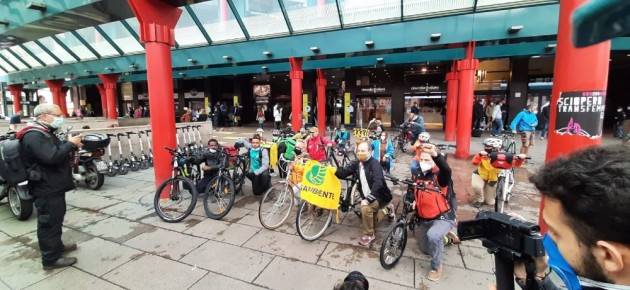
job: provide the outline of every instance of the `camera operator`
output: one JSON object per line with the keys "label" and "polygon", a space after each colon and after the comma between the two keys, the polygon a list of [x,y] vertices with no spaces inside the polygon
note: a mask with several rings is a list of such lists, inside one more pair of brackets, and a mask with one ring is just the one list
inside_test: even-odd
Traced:
{"label": "camera operator", "polygon": [[[572,281],[578,281],[582,289],[630,289],[630,148],[623,145],[589,148],[548,164],[530,179],[545,198],[545,206],[542,212],[543,219],[548,227],[548,233],[553,242],[545,244],[551,265],[557,264],[552,253],[556,245],[559,253],[558,258],[562,257],[573,271],[565,270],[560,276],[573,276]],[[536,267],[536,278],[541,285],[539,289],[559,289],[550,278],[547,264],[537,260]],[[518,284],[522,285],[525,274],[522,265],[516,265],[515,272]]]}

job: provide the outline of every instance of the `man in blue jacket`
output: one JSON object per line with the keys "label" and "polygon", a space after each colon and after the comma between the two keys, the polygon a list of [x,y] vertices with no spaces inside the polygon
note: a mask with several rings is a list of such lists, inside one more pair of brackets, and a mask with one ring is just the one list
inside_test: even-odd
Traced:
{"label": "man in blue jacket", "polygon": [[529,147],[533,145],[533,133],[535,132],[538,121],[536,114],[537,112],[537,108],[535,104],[530,104],[527,108],[520,112],[513,120],[510,125],[512,132],[516,133],[517,132],[521,134],[521,138],[522,144],[520,151],[521,154],[528,154]]}

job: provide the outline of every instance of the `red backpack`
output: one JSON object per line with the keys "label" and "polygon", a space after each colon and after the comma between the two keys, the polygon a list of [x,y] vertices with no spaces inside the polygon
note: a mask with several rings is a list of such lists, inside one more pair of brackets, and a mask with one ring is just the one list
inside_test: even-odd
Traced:
{"label": "red backpack", "polygon": [[448,191],[448,187],[440,187],[436,180],[431,180],[427,181],[419,181],[424,183],[424,188],[418,188],[415,193],[416,208],[418,216],[422,219],[427,220],[432,220],[438,218],[443,214],[447,213],[450,209],[449,203],[447,199]]}

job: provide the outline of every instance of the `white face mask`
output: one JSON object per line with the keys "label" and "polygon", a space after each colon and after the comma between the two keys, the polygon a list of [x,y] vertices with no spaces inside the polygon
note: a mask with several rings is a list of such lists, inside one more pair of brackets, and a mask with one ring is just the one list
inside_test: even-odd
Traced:
{"label": "white face mask", "polygon": [[429,172],[433,167],[433,165],[431,163],[427,162],[420,162],[420,167],[421,171],[425,174]]}
{"label": "white face mask", "polygon": [[53,121],[50,124],[51,127],[57,129],[61,128],[65,122],[65,119],[62,117],[54,117]]}
{"label": "white face mask", "polygon": [[623,110],[624,109],[621,108],[617,109],[617,112],[622,112]]}
{"label": "white face mask", "polygon": [[209,151],[211,153],[215,153],[218,151],[216,149],[212,148],[210,148]]}
{"label": "white face mask", "polygon": [[386,140],[386,136],[382,136],[380,137],[382,141],[385,141]]}

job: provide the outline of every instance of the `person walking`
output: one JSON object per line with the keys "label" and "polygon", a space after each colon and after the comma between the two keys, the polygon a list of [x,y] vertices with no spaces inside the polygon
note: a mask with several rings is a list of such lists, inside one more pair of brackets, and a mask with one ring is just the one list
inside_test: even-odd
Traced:
{"label": "person walking", "polygon": [[549,106],[550,104],[548,100],[541,108],[540,113],[540,119],[539,121],[541,130],[540,131],[540,140],[544,140],[547,136],[548,127],[549,123],[549,116],[550,118],[549,111]]}
{"label": "person walking", "polygon": [[520,151],[521,154],[528,154],[529,147],[533,145],[533,134],[538,123],[538,120],[536,114],[536,105],[530,104],[527,108],[520,112],[512,121],[510,126],[512,131],[515,133],[517,132],[521,134],[521,139],[522,145]]}
{"label": "person walking", "polygon": [[265,120],[265,115],[264,110],[262,106],[259,106],[257,110],[256,120],[257,120],[259,124],[259,128],[263,129]]}
{"label": "person walking", "polygon": [[279,129],[281,128],[282,116],[283,110],[282,106],[278,103],[276,103],[273,108],[273,113],[275,124],[275,129]]}
{"label": "person walking", "polygon": [[614,121],[614,137],[618,138],[622,138],[625,134],[624,133],[624,129],[623,125],[625,120],[626,120],[626,114],[621,106],[619,106],[613,117]]}
{"label": "person walking", "polygon": [[77,258],[63,257],[61,255],[78,249],[76,244],[68,244],[64,245],[61,238],[62,234],[62,225],[66,210],[65,192],[76,188],[71,174],[70,161],[70,154],[82,147],[81,135],[68,137],[68,141],[60,141],[54,133],[63,126],[64,120],[60,106],[52,104],[40,104],[34,110],[35,121],[20,131],[17,136],[21,141],[23,156],[26,168],[32,169],[29,180],[29,191],[35,198],[34,203],[38,213],[37,218],[37,234],[39,246],[41,253],[43,269],[48,270],[70,266],[77,262]]}
{"label": "person walking", "polygon": [[490,131],[492,128],[493,121],[492,117],[494,108],[494,106],[493,102],[488,102],[484,109],[485,117],[485,130]]}
{"label": "person walking", "polygon": [[473,129],[475,130],[479,130],[483,121],[484,111],[483,99],[480,99],[474,104],[473,109]]}
{"label": "person walking", "polygon": [[503,115],[501,109],[501,105],[498,101],[494,106],[493,108],[492,117],[492,134],[493,136],[497,136],[501,134],[503,129]]}
{"label": "person walking", "polygon": [[21,124],[21,117],[22,111],[17,111],[15,114],[10,117],[9,122],[9,127],[10,131],[14,131],[17,130],[17,125]]}

